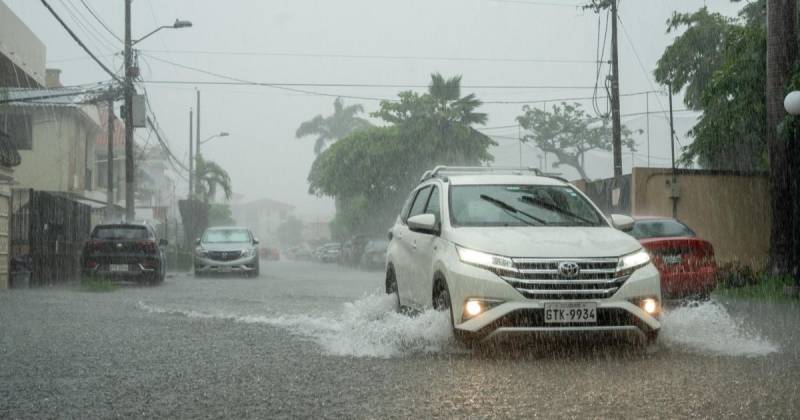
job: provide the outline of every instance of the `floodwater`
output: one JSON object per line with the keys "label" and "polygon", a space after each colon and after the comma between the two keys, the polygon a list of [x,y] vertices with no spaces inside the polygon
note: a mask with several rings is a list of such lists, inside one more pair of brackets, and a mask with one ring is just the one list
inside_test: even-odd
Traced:
{"label": "floodwater", "polygon": [[290,417],[512,417],[613,416],[617,417],[756,416],[798,417],[798,405],[794,397],[800,382],[798,341],[793,328],[800,320],[798,305],[726,300],[666,308],[663,333],[657,345],[643,351],[625,343],[536,343],[473,349],[454,342],[446,315],[431,310],[410,316],[395,312],[393,299],[381,293],[382,274],[308,262],[264,262],[258,279],[171,277],[160,287],[123,286],[109,293],[91,293],[72,286],[35,290],[16,290],[0,292],[0,412],[9,417]]}

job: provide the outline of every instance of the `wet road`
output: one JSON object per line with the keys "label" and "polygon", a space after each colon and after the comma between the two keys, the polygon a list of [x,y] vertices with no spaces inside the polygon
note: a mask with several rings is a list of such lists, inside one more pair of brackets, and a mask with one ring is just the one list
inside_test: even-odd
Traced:
{"label": "wet road", "polygon": [[665,317],[665,330],[657,346],[643,353],[623,344],[564,346],[543,345],[507,346],[494,350],[470,351],[451,342],[445,317],[430,311],[411,318],[392,312],[392,301],[381,294],[382,273],[357,271],[331,265],[295,262],[263,262],[260,279],[198,279],[176,274],[159,287],[123,287],[110,292],[88,292],[75,286],[33,290],[0,291],[0,418],[42,418],[155,417],[166,418],[364,418],[499,417],[503,418],[602,417],[800,417],[800,305],[726,301],[670,310]]}

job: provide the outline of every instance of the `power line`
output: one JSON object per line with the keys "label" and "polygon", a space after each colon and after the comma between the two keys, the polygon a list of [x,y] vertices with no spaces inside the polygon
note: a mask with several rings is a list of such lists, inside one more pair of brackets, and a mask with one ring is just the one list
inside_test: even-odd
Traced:
{"label": "power line", "polygon": [[578,4],[572,4],[558,3],[538,1],[534,1],[528,0],[529,1],[521,0],[489,0],[497,3],[507,3],[522,4],[534,6],[544,6],[561,7],[578,8],[584,5]]}
{"label": "power line", "polygon": [[77,25],[87,34],[96,41],[97,45],[108,51],[113,51],[117,48],[113,44],[109,42],[107,38],[102,35],[70,0],[59,0],[63,7],[72,18]]}
{"label": "power line", "polygon": [[73,39],[101,68],[115,80],[122,83],[122,80],[97,58],[93,52],[84,44],[47,2],[46,0],[41,0],[42,3],[48,10],[56,19],[69,34]]}
{"label": "power line", "polygon": [[95,12],[86,2],[85,0],[79,0],[83,5],[101,26],[110,34],[120,42],[123,42],[123,40],[113,32],[110,28]]}
{"label": "power line", "polygon": [[197,50],[140,50],[144,53],[185,54],[208,55],[247,56],[265,56],[288,57],[321,58],[354,59],[377,60],[408,60],[433,61],[501,62],[524,63],[536,63],[577,64],[583,63],[588,64],[595,64],[595,60],[573,59],[542,59],[475,57],[420,56],[406,55],[375,55],[353,54],[307,53],[275,52],[241,51],[219,51]]}

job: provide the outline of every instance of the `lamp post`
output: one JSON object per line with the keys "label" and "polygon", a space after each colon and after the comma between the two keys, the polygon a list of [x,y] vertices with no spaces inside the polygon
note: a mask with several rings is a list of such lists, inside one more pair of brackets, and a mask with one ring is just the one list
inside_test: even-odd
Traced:
{"label": "lamp post", "polygon": [[134,78],[138,76],[138,69],[133,63],[133,46],[162,29],[179,29],[193,26],[191,22],[183,20],[176,20],[173,25],[159,27],[137,40],[132,39],[131,32],[131,6],[132,0],[125,0],[125,23],[124,56],[124,98],[125,110],[124,114],[125,124],[125,160],[126,192],[125,196],[126,204],[126,221],[131,222],[135,218],[134,169],[134,139],[133,114]]}
{"label": "lamp post", "polygon": [[[785,294],[795,297],[800,296],[800,271],[797,266],[800,266],[800,237],[797,235],[800,230],[800,205],[797,201],[800,196],[800,186],[798,185],[800,173],[796,165],[798,158],[795,156],[789,157],[795,161],[790,167],[788,175],[790,178],[791,191],[794,198],[792,206],[793,217],[794,241],[792,253],[793,253],[793,265],[792,269],[795,280],[794,286],[789,286],[785,287]],[[792,91],[785,96],[784,101],[784,107],[787,113],[794,116],[800,116],[800,91]],[[797,145],[793,145],[797,149]],[[795,135],[795,142],[797,138]]]}
{"label": "lamp post", "polygon": [[[226,137],[230,135],[228,132],[224,131],[213,135],[201,141],[199,138],[199,133],[196,138],[196,142],[195,159],[197,159],[201,156],[200,149],[200,145],[207,143],[216,138],[221,137]],[[197,173],[195,179],[196,186],[195,191],[199,190],[200,183],[200,179]]]}

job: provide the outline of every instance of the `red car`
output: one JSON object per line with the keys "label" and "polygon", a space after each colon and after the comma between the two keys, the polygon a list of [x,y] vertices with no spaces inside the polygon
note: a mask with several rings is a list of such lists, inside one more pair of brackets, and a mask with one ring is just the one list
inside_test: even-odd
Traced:
{"label": "red car", "polygon": [[713,247],[711,243],[698,237],[690,228],[677,220],[669,218],[636,218],[633,229],[630,234],[639,240],[642,245],[650,254],[654,264],[660,272],[662,295],[665,299],[673,298],[696,297],[707,299],[710,293],[716,287],[717,269]]}

